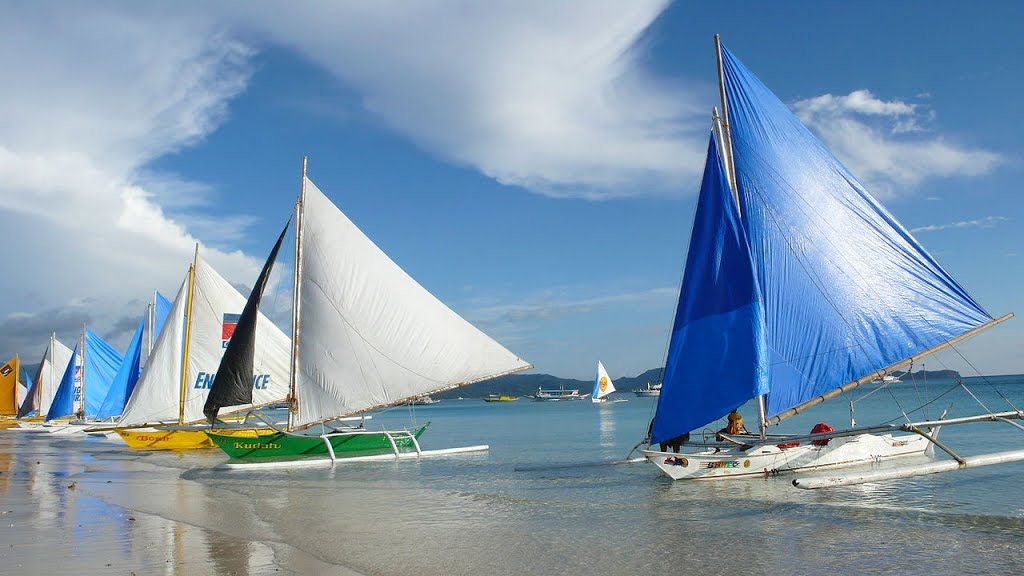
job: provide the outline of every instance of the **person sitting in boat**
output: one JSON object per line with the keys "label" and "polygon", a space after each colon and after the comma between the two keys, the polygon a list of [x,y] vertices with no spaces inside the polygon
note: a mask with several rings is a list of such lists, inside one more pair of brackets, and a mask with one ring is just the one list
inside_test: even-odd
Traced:
{"label": "person sitting in boat", "polygon": [[[661,452],[667,452],[670,447],[674,453],[679,453],[682,444],[689,441],[690,437],[690,432],[686,433],[660,443],[659,444],[659,448]],[[649,425],[647,436],[644,440],[649,442],[653,431],[654,419],[652,419]]]}
{"label": "person sitting in boat", "polygon": [[726,426],[719,430],[716,435],[717,440],[721,441],[724,440],[723,434],[733,435],[742,434],[747,434],[748,432],[744,424],[742,415],[736,409],[728,414],[727,419],[728,422]]}

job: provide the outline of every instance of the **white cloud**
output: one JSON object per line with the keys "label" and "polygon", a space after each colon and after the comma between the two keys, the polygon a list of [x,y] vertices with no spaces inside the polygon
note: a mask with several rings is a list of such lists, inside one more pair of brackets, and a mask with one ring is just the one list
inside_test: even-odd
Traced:
{"label": "white cloud", "polygon": [[1001,156],[995,153],[950,142],[939,136],[929,133],[928,127],[934,114],[918,105],[896,100],[884,101],[865,90],[858,90],[844,96],[825,95],[795,102],[791,105],[799,118],[820,137],[845,164],[877,195],[891,195],[899,191],[912,190],[928,179],[955,176],[979,176],[989,173],[1002,162]]}
{"label": "white cloud", "polygon": [[379,1],[290,5],[288,18],[282,18],[278,4],[245,2],[220,7],[260,36],[267,36],[304,54],[362,93],[365,106],[396,130],[443,159],[474,167],[497,180],[555,196],[605,197],[644,194],[694,186],[705,155],[713,86],[682,89],[641,72],[634,45],[667,4],[666,0],[549,2],[542,0],[480,3],[471,0],[410,2]]}
{"label": "white cloud", "polygon": [[1009,218],[998,216],[990,216],[971,220],[960,221],[944,224],[923,226],[914,228],[909,231],[913,233],[936,231],[951,229],[974,228],[993,228],[1000,222],[1007,221]]}
{"label": "white cloud", "polygon": [[[236,239],[246,217],[229,218],[224,232],[213,236],[209,226],[185,226],[187,211],[171,219],[144,184],[160,178],[141,170],[148,161],[196,143],[225,119],[227,101],[246,87],[250,49],[226,36],[218,22],[158,6],[95,2],[90,4],[8,3],[0,27],[0,69],[4,70],[5,90],[0,91],[0,209],[5,221],[0,242],[11,248],[5,264],[19,276],[0,289],[0,316],[8,324],[35,326],[51,321],[36,346],[41,348],[49,330],[64,330],[63,319],[87,317],[99,333],[116,329],[126,315],[142,315],[145,297],[155,288],[171,292],[179,286],[197,241],[196,231],[215,241]],[[259,264],[243,253],[204,249],[202,254],[228,277],[254,277]],[[171,176],[158,191],[165,200],[180,190],[190,199],[177,205],[184,208],[202,206],[203,188]],[[33,334],[18,333],[16,343],[3,335],[2,348],[26,344]],[[36,315],[39,309],[71,312]]]}

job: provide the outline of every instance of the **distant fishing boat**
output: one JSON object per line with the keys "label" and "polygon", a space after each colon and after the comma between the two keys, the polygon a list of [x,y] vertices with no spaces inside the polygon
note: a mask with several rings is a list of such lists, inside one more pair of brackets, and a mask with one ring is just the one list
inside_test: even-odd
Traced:
{"label": "distant fishing boat", "polygon": [[634,389],[633,392],[636,396],[641,397],[658,397],[660,394],[662,385],[660,383],[652,385],[651,383],[647,383],[646,387],[642,388]]}
{"label": "distant fishing boat", "polygon": [[589,394],[581,395],[578,389],[565,390],[564,388],[556,389],[548,389],[538,388],[537,392],[532,398],[533,401],[544,402],[582,400],[588,398]]}
{"label": "distant fishing boat", "polygon": [[[799,487],[823,487],[880,480],[1024,459],[1024,450],[964,458],[935,440],[939,427],[970,422],[1021,419],[1020,410],[957,418],[857,427],[841,430],[820,422],[809,433],[767,436],[767,428],[857,386],[889,374],[1011,317],[992,319],[856,179],[732,53],[721,47],[716,35],[723,115],[713,112],[713,128],[670,343],[663,384],[645,457],[672,479],[723,479],[848,467],[926,453],[936,446],[948,452],[953,460],[873,473],[794,480]],[[746,434],[736,407],[757,398],[759,432]],[[730,425],[718,433],[691,439],[689,435],[729,413]]]}
{"label": "distant fishing boat", "polygon": [[481,398],[486,402],[513,402],[518,400],[521,398],[518,396],[503,394],[493,394]]}
{"label": "distant fishing boat", "polygon": [[[304,159],[301,195],[295,207],[296,234],[290,379],[287,425],[271,434],[242,440],[213,430],[207,435],[231,457],[256,463],[276,456],[292,459],[356,457],[382,452],[399,456],[403,448],[422,453],[417,440],[427,425],[407,430],[372,431],[361,428],[342,428],[332,424],[342,418],[408,402],[415,398],[525,370],[532,367],[453,312],[410,277],[353,224],[307,177]],[[282,234],[258,279],[220,366],[204,411],[212,422],[220,409],[248,400],[252,354],[243,335],[249,333],[251,317],[256,313],[263,288],[283,238]]]}
{"label": "distant fishing boat", "polygon": [[427,405],[436,404],[441,401],[434,399],[429,395],[422,395],[424,396],[419,396],[410,401],[409,404],[414,405]]}
{"label": "distant fishing boat", "polygon": [[616,391],[614,384],[607,372],[601,361],[598,361],[597,370],[594,387],[591,396],[592,403],[607,403],[624,402],[627,400],[618,398],[613,399],[609,396]]}

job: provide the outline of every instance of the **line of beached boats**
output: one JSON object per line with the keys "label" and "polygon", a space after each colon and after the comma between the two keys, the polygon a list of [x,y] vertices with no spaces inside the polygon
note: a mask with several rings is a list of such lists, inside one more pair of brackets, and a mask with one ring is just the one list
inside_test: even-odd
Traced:
{"label": "line of beached boats", "polygon": [[[925,357],[1010,318],[990,316],[864,187],[768,88],[715,38],[722,112],[713,107],[706,161],[662,381],[633,393],[658,398],[642,457],[672,479],[748,478],[866,465],[943,450],[947,461],[793,481],[803,489],[899,478],[1024,459],[1024,449],[965,457],[937,439],[938,428],[975,422],[1001,422],[1024,432],[1024,412],[1015,406],[962,417],[914,420],[907,409],[904,422],[859,427],[852,416],[848,429],[820,423],[811,432],[768,434],[768,428],[865,383],[885,387],[897,383],[895,374]],[[52,336],[34,378],[22,374],[18,357],[0,368],[0,413],[8,415],[2,425],[61,434],[114,434],[136,449],[190,449],[218,446],[231,457],[227,467],[330,462],[485,450],[485,445],[424,452],[418,442],[427,425],[405,430],[369,430],[363,413],[408,402],[423,403],[433,394],[532,367],[456,314],[413,280],[356,227],[308,178],[304,160],[301,189],[295,208],[247,299],[196,253],[173,301],[155,294],[126,353],[121,355],[85,326],[73,350]],[[259,312],[259,303],[289,225],[295,230],[291,338]],[[615,386],[600,362],[593,391],[539,389],[531,400],[608,402]],[[757,430],[747,431],[735,409],[753,399],[758,407]],[[728,426],[714,434],[699,433],[728,414]],[[486,402],[515,402],[516,396],[493,395]]]}

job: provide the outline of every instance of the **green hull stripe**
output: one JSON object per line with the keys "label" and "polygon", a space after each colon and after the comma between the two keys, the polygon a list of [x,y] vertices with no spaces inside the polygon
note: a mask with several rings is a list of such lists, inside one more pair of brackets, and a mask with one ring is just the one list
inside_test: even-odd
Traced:
{"label": "green hull stripe", "polygon": [[[275,457],[316,456],[328,455],[327,447],[323,439],[317,436],[304,437],[280,433],[256,437],[244,437],[224,435],[213,432],[206,432],[210,439],[233,459],[259,459]],[[337,458],[368,455],[393,452],[391,444],[383,433],[334,436],[330,441]],[[413,449],[414,445],[411,438],[404,436],[392,436],[398,449],[406,448]],[[429,422],[412,431],[417,440],[428,426]]]}

